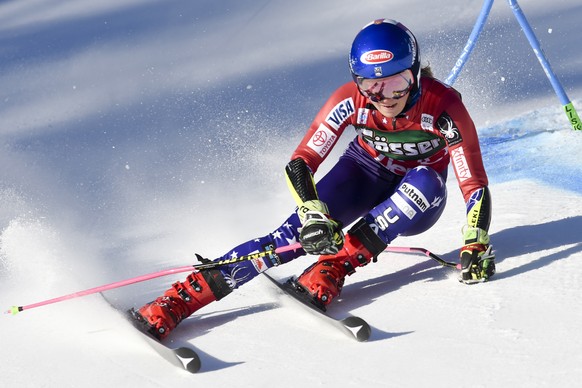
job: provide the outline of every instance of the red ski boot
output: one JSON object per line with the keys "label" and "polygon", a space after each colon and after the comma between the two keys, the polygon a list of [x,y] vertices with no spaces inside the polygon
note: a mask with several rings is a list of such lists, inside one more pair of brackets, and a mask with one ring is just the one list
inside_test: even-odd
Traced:
{"label": "red ski boot", "polygon": [[134,323],[160,340],[164,339],[180,322],[202,307],[229,294],[231,290],[220,271],[216,270],[205,270],[190,274],[183,283],[177,282],[160,297],[142,307],[136,311],[132,309],[129,311],[135,321]]}
{"label": "red ski boot", "polygon": [[335,255],[321,255],[317,262],[307,268],[301,276],[295,281],[313,297],[315,304],[323,310],[336,297],[340,294],[346,275],[351,275],[355,272],[355,268],[368,264],[371,260],[385,249],[387,244],[381,240],[365,221],[361,218],[347,233],[343,248]]}

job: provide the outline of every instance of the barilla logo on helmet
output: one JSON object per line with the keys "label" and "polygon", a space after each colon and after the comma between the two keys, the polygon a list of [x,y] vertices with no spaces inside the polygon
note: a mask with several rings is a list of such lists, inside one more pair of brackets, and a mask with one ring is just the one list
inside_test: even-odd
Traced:
{"label": "barilla logo on helmet", "polygon": [[372,65],[379,64],[391,61],[394,57],[394,55],[391,51],[385,50],[375,50],[366,52],[361,55],[360,60],[363,63]]}

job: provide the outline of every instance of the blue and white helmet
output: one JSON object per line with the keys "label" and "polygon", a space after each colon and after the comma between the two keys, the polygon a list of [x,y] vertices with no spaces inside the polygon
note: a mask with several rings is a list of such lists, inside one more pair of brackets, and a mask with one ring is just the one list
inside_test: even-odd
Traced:
{"label": "blue and white helmet", "polygon": [[378,19],[365,26],[356,36],[352,44],[349,60],[349,66],[354,81],[358,84],[358,80],[382,78],[397,74],[405,70],[410,69],[413,75],[414,82],[406,105],[403,112],[408,111],[417,101],[421,94],[420,83],[420,57],[417,40],[410,30],[402,24],[396,21],[388,19]]}

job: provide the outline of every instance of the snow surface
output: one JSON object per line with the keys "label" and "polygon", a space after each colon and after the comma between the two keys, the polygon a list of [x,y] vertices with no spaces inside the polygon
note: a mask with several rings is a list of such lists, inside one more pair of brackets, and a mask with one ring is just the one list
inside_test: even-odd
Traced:
{"label": "snow surface", "polygon": [[[244,240],[270,232],[294,207],[283,178],[283,166],[322,103],[335,88],[349,79],[346,60],[350,42],[361,27],[379,16],[401,20],[417,34],[424,58],[444,80],[461,51],[481,8],[481,1],[364,0],[239,2],[234,0],[118,1],[13,0],[0,2],[0,146],[0,306],[24,305],[151,272],[193,263],[195,252],[214,258]],[[188,341],[200,349],[204,364],[201,373],[192,376],[161,360],[97,294],[1,317],[0,348],[2,387],[177,387],[181,386],[334,387],[575,387],[582,380],[582,242],[582,187],[580,157],[582,134],[571,130],[562,108],[506,2],[496,2],[474,53],[456,83],[478,125],[495,205],[491,232],[498,259],[498,273],[490,283],[467,287],[456,282],[454,274],[421,255],[387,254],[349,278],[341,299],[329,309],[335,315],[355,314],[364,317],[374,327],[370,343],[353,342],[288,303],[262,277],[185,321],[170,338],[176,343]],[[575,107],[582,113],[582,51],[579,47],[581,11],[579,0],[525,1],[519,2]],[[456,258],[465,211],[455,180],[449,182],[449,205],[438,224],[424,235],[395,241],[396,245],[423,246],[451,261]],[[185,276],[175,276],[126,287],[107,294],[128,306],[141,304],[160,294],[170,283]],[[303,258],[270,271],[280,277],[298,273],[315,258]]]}

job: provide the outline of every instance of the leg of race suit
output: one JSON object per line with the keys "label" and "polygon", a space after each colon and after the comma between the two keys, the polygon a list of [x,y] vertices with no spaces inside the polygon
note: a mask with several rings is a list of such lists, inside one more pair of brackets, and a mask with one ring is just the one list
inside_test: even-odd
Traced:
{"label": "leg of race suit", "polygon": [[[272,232],[265,236],[250,240],[237,246],[215,260],[222,260],[239,257],[253,253],[272,249],[293,244],[298,242],[299,229],[301,225],[298,217],[294,212],[281,226]],[[246,283],[259,274],[267,269],[287,262],[305,254],[302,248],[293,251],[289,251],[281,253],[270,259],[267,257],[249,261],[244,261],[223,266],[218,268],[223,275],[227,282],[233,289],[237,288]]]}

